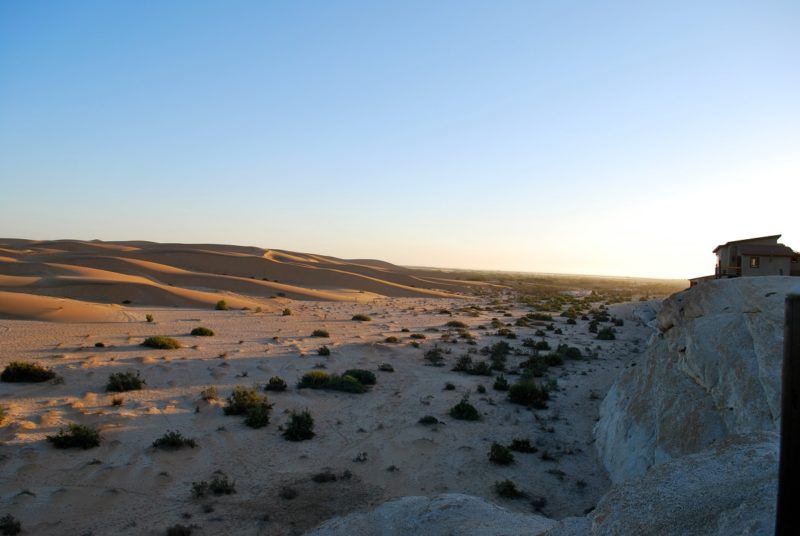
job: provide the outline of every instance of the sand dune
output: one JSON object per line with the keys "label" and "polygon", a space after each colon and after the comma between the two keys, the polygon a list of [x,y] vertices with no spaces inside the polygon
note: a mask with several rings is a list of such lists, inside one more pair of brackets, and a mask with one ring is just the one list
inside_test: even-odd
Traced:
{"label": "sand dune", "polygon": [[126,322],[132,319],[130,315],[125,312],[124,308],[114,305],[106,305],[61,298],[28,294],[16,292],[7,292],[0,290],[0,318],[19,319],[34,319],[61,322]]}
{"label": "sand dune", "polygon": [[[269,310],[285,306],[281,299],[364,302],[382,297],[457,297],[469,290],[470,284],[436,277],[429,273],[396,266],[383,261],[366,259],[348,260],[319,255],[252,247],[209,244],[163,244],[143,241],[111,242],[70,240],[36,241],[18,239],[0,239],[0,291],[17,295],[22,303],[15,309],[12,295],[4,298],[7,314],[16,318],[47,319],[57,320],[70,315],[45,313],[49,308],[27,306],[28,296],[63,298],[85,302],[137,306],[163,306],[209,308],[223,298],[230,307]],[[119,318],[95,311],[90,318]]]}

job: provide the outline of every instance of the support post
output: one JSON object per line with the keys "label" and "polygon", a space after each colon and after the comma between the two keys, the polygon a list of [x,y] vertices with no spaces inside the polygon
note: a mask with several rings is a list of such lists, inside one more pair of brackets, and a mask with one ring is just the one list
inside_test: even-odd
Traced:
{"label": "support post", "polygon": [[788,295],[785,304],[784,356],[782,375],[780,458],[775,532],[776,536],[787,536],[796,534],[800,525],[800,509],[797,504],[797,499],[800,495],[800,295]]}

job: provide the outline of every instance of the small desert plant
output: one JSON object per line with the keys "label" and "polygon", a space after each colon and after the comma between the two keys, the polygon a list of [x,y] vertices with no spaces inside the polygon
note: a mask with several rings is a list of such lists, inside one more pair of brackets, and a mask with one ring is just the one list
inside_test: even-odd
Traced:
{"label": "small desert plant", "polygon": [[228,310],[229,308],[225,300],[219,300],[215,305],[215,310]]}
{"label": "small desert plant", "polygon": [[399,343],[399,338],[395,336],[389,336],[384,339],[384,342],[387,343],[394,344]]}
{"label": "small desert plant", "polygon": [[49,435],[45,438],[56,448],[61,449],[76,448],[87,449],[99,446],[102,439],[98,430],[88,426],[76,424],[69,424],[66,429],[61,428],[56,435]]}
{"label": "small desert plant", "polygon": [[473,405],[469,403],[467,395],[457,404],[450,409],[449,414],[453,419],[475,421],[480,420],[480,415],[477,409]]}
{"label": "small desert plant", "polygon": [[320,356],[330,356],[331,352],[329,348],[325,344],[317,349],[317,354]]}
{"label": "small desert plant", "polygon": [[146,322],[151,323],[154,321],[154,318],[152,314],[146,314]]}
{"label": "small desert plant", "polygon": [[448,327],[455,328],[467,328],[468,326],[467,324],[461,321],[455,320],[453,320],[446,323],[447,328]]}
{"label": "small desert plant", "polygon": [[614,340],[616,337],[614,327],[608,326],[599,330],[597,334],[597,339],[602,340]]}
{"label": "small desert plant", "polygon": [[214,332],[210,329],[205,327],[199,327],[193,328],[190,334],[194,336],[214,336]]}
{"label": "small desert plant", "polygon": [[300,412],[292,412],[287,423],[284,428],[283,434],[284,438],[290,441],[299,441],[308,440],[314,437],[315,433],[313,432],[314,426],[314,419],[307,410]]}
{"label": "small desert plant", "polygon": [[265,390],[270,391],[285,391],[287,388],[287,383],[281,378],[277,376],[272,376],[269,380],[265,387]]}
{"label": "small desert plant", "polygon": [[523,497],[525,494],[518,489],[513,481],[509,480],[505,480],[496,482],[494,486],[495,491],[500,497],[508,499],[513,499]]}
{"label": "small desert plant", "polygon": [[371,321],[372,319],[368,315],[364,314],[357,314],[352,317],[353,322],[354,321],[358,321],[362,322],[367,321]]}
{"label": "small desert plant", "polygon": [[451,382],[446,382],[444,388],[444,390],[451,390],[451,391],[456,389],[456,386]]}
{"label": "small desert plant", "polygon": [[231,480],[223,473],[218,471],[210,481],[193,482],[192,485],[193,496],[196,498],[203,498],[210,494],[217,496],[222,495],[227,495],[236,493],[235,486],[235,482]]}
{"label": "small desert plant", "polygon": [[176,349],[181,348],[180,343],[176,340],[172,338],[164,336],[152,336],[147,338],[143,341],[142,346],[144,346],[159,349]]}
{"label": "small desert plant", "polygon": [[268,417],[269,410],[272,406],[268,404],[268,400],[266,396],[258,394],[255,389],[241,386],[235,386],[231,394],[226,400],[226,405],[223,409],[225,415],[245,415],[249,416],[251,412],[259,412],[258,417],[263,418],[263,414],[265,409]]}
{"label": "small desert plant", "polygon": [[495,464],[502,465],[508,465],[513,463],[514,459],[511,449],[493,441],[488,454],[489,461]]}
{"label": "small desert plant", "polygon": [[434,366],[436,367],[443,366],[444,356],[444,352],[439,346],[435,346],[424,353],[424,358],[430,366]]}
{"label": "small desert plant", "polygon": [[511,443],[508,448],[513,451],[525,453],[534,453],[538,451],[538,448],[530,444],[530,439],[513,439]]}
{"label": "small desert plant", "polygon": [[292,313],[291,309],[287,308],[286,308],[282,310],[282,316],[291,316],[292,314]]}
{"label": "small desert plant", "polygon": [[215,386],[209,386],[201,391],[200,395],[201,399],[207,402],[213,401],[218,399],[218,392]]}
{"label": "small desert plant", "polygon": [[439,424],[440,422],[436,417],[429,415],[420,418],[418,422],[419,424],[428,425]]}
{"label": "small desert plant", "polygon": [[510,386],[508,397],[511,402],[514,403],[539,409],[544,409],[547,407],[546,402],[549,398],[549,393],[545,388],[538,386],[533,380],[522,380]]}
{"label": "small desert plant", "polygon": [[123,405],[124,401],[123,397],[118,396],[117,397],[113,397],[111,401],[112,405],[113,406],[118,407]]}
{"label": "small desert plant", "polygon": [[330,336],[329,332],[327,330],[323,329],[317,329],[312,332],[311,336],[314,337],[325,338],[329,338]]}
{"label": "small desert plant", "polygon": [[379,365],[378,369],[379,371],[388,372],[394,372],[394,370],[393,366],[389,363],[383,363]]}
{"label": "small desert plant", "polygon": [[142,389],[146,382],[140,376],[138,370],[136,373],[130,372],[120,372],[110,374],[106,387],[107,392],[123,392]]}
{"label": "small desert plant", "polygon": [[361,369],[349,369],[344,372],[344,376],[350,376],[354,378],[364,385],[375,385],[377,380],[376,375],[372,371]]}
{"label": "small desert plant", "polygon": [[410,336],[411,339],[421,340],[426,338],[426,335],[425,335],[421,333],[412,333]]}
{"label": "small desert plant", "polygon": [[21,522],[14,517],[12,514],[7,514],[0,518],[0,534],[4,535],[13,536],[19,534],[21,531]]}
{"label": "small desert plant", "polygon": [[56,374],[53,370],[34,363],[16,361],[8,364],[0,375],[0,381],[7,382],[18,382],[35,383],[44,382],[55,378]]}
{"label": "small desert plant", "polygon": [[97,348],[104,348],[106,347],[105,343],[101,342],[98,342],[93,345]]}
{"label": "small desert plant", "polygon": [[328,381],[322,389],[331,390],[360,394],[367,391],[367,387],[353,377],[348,375],[337,376],[339,375],[331,375]]}
{"label": "small desert plant", "polygon": [[158,438],[152,443],[152,447],[164,450],[177,450],[183,448],[196,448],[197,445],[195,440],[190,438],[184,437],[179,431],[167,431],[164,435]]}
{"label": "small desert plant", "polygon": [[477,393],[481,394],[485,394],[486,393],[486,389],[484,385],[480,384],[482,385],[478,385],[476,389]]}
{"label": "small desert plant", "polygon": [[326,372],[318,370],[313,370],[305,373],[301,378],[297,386],[299,388],[307,388],[318,389],[323,387],[328,382],[330,375]]}
{"label": "small desert plant", "polygon": [[509,383],[505,376],[501,375],[495,379],[495,381],[493,385],[493,389],[499,391],[508,391],[509,387]]}
{"label": "small desert plant", "polygon": [[244,424],[252,428],[261,428],[268,425],[272,406],[265,401],[263,402],[247,408]]}

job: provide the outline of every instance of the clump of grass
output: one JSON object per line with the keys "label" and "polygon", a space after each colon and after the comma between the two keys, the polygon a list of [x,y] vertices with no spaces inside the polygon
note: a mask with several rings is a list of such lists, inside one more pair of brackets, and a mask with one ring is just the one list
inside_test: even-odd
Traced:
{"label": "clump of grass", "polygon": [[425,352],[424,358],[428,363],[429,366],[439,367],[444,365],[444,351],[437,345]]}
{"label": "clump of grass", "polygon": [[229,479],[227,475],[218,470],[210,481],[192,482],[192,493],[195,498],[204,498],[210,494],[215,496],[228,495],[236,493],[235,486],[235,482]]}
{"label": "clump of grass", "polygon": [[223,409],[225,415],[245,415],[245,424],[253,428],[259,428],[267,425],[269,421],[269,417],[272,406],[268,401],[266,396],[258,394],[255,389],[241,386],[236,386],[231,394],[226,401],[226,405]]}
{"label": "clump of grass", "polygon": [[69,424],[66,429],[61,428],[56,435],[49,435],[45,438],[56,448],[61,449],[75,448],[88,449],[99,446],[102,439],[98,430],[88,426],[76,424]]}
{"label": "clump of grass", "polygon": [[514,462],[514,456],[509,448],[493,441],[488,454],[489,461],[498,465],[508,465]]}
{"label": "clump of grass", "polygon": [[0,533],[4,535],[13,536],[19,534],[22,530],[20,521],[10,514],[6,514],[6,515],[0,518]]}
{"label": "clump of grass", "polygon": [[329,348],[325,344],[317,349],[317,354],[320,356],[330,356],[331,352]]}
{"label": "clump of grass", "polygon": [[357,321],[362,322],[369,321],[373,320],[368,315],[364,314],[357,314],[352,317],[352,321]]}
{"label": "clump of grass", "polygon": [[293,314],[290,308],[284,308],[282,311],[282,316],[290,316]]}
{"label": "clump of grass", "polygon": [[447,328],[448,327],[455,328],[467,328],[468,326],[467,324],[461,321],[456,320],[452,320],[446,323]]}
{"label": "clump of grass", "polygon": [[329,338],[330,336],[329,332],[327,330],[323,329],[317,329],[312,332],[311,336],[314,337],[325,338]]}
{"label": "clump of grass", "polygon": [[154,318],[152,314],[146,314],[146,322],[150,323],[154,322]]}
{"label": "clump of grass", "polygon": [[298,388],[305,388],[320,389],[326,384],[330,377],[329,373],[319,370],[314,370],[304,373],[297,385]]}
{"label": "clump of grass", "polygon": [[394,366],[389,363],[383,363],[379,365],[378,369],[379,371],[388,372],[394,372]]}
{"label": "clump of grass", "polygon": [[209,386],[201,391],[200,396],[203,401],[209,402],[218,399],[218,392],[215,386]]}
{"label": "clump of grass", "polygon": [[211,329],[204,327],[199,327],[193,328],[190,334],[193,336],[213,336],[216,334]]}
{"label": "clump of grass", "polygon": [[425,335],[421,333],[412,333],[410,336],[411,339],[414,339],[419,340],[426,339],[426,335]]}
{"label": "clump of grass", "polygon": [[164,435],[158,438],[151,444],[153,448],[165,450],[177,450],[183,448],[196,448],[197,445],[194,439],[185,437],[178,431],[167,431]]}
{"label": "clump of grass", "polygon": [[282,378],[277,376],[272,376],[269,380],[265,387],[265,390],[270,391],[274,391],[279,392],[287,390],[287,383]]}
{"label": "clump of grass", "polygon": [[390,337],[386,337],[384,340],[385,343],[395,344],[400,342],[399,338],[395,336],[388,336]]}
{"label": "clump of grass", "polygon": [[616,338],[614,327],[608,326],[599,330],[596,338],[600,340],[615,340]]}
{"label": "clump of grass", "polygon": [[343,376],[350,376],[354,378],[364,385],[375,385],[377,381],[376,375],[371,371],[363,369],[349,369],[344,372]]}
{"label": "clump of grass", "polygon": [[495,380],[493,385],[493,389],[499,391],[508,391],[510,386],[508,380],[503,375],[499,375]]}
{"label": "clump of grass", "polygon": [[215,305],[215,310],[227,310],[230,308],[229,307],[225,300],[219,300]]}
{"label": "clump of grass", "polygon": [[136,373],[130,372],[120,372],[110,374],[106,387],[107,392],[123,392],[137,390],[141,390],[146,383],[144,379],[141,378],[138,370]]}
{"label": "clump of grass", "polygon": [[367,387],[352,376],[346,375],[338,376],[340,375],[331,375],[328,381],[322,389],[339,391],[358,394],[364,393],[367,391]]}
{"label": "clump of grass", "polygon": [[546,401],[549,400],[549,392],[543,387],[541,387],[531,380],[521,380],[511,386],[508,392],[508,398],[513,403],[535,408],[538,409],[547,409]]}
{"label": "clump of grass", "polygon": [[531,444],[529,439],[513,439],[511,443],[508,447],[510,450],[523,453],[534,453],[538,452],[538,448],[532,445]]}
{"label": "clump of grass", "polygon": [[284,428],[283,434],[284,438],[290,441],[296,441],[311,440],[315,435],[314,430],[314,419],[307,410],[298,413],[293,411],[290,415],[289,420]]}
{"label": "clump of grass", "polygon": [[181,348],[181,344],[173,338],[164,336],[152,336],[147,338],[142,342],[142,346],[144,346],[159,349],[176,349]]}
{"label": "clump of grass", "polygon": [[508,499],[517,499],[525,496],[525,493],[519,490],[514,482],[507,479],[507,480],[495,482],[494,487],[495,491],[500,497]]}
{"label": "clump of grass", "polygon": [[8,364],[0,375],[0,381],[6,382],[37,383],[44,382],[56,378],[56,374],[52,369],[46,368],[38,364],[18,361],[15,361]]}
{"label": "clump of grass", "polygon": [[459,420],[476,421],[480,420],[480,415],[477,409],[473,405],[469,403],[467,395],[461,401],[450,409],[449,414],[452,418]]}

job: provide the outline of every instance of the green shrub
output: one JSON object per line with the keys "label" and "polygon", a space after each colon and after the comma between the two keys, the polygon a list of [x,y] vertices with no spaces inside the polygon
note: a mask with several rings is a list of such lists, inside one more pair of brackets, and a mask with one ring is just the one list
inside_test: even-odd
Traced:
{"label": "green shrub", "polygon": [[550,350],[551,347],[547,341],[541,340],[543,341],[537,341],[533,347],[537,350]]}
{"label": "green shrub", "polygon": [[88,449],[99,446],[102,439],[98,430],[88,426],[76,424],[69,424],[66,429],[60,429],[57,435],[47,435],[46,438],[55,448],[62,449],[75,448]]}
{"label": "green shrub", "polygon": [[255,389],[242,386],[235,386],[231,394],[226,400],[226,405],[223,409],[225,415],[246,415],[250,409],[263,405],[267,405],[268,401],[267,397],[258,393]]}
{"label": "green shrub", "polygon": [[343,376],[350,376],[354,378],[364,385],[375,385],[377,381],[376,375],[372,371],[361,369],[349,369],[344,372]]}
{"label": "green shrub", "polygon": [[496,442],[493,442],[490,448],[488,455],[489,461],[498,465],[508,465],[513,463],[514,459],[510,449]]}
{"label": "green shrub", "polygon": [[270,391],[277,391],[275,392],[285,391],[287,388],[287,383],[281,378],[277,376],[272,376],[269,380],[265,387],[265,390]]}
{"label": "green shrub", "polygon": [[434,366],[436,367],[443,366],[444,358],[444,351],[437,345],[430,349],[424,354],[424,358],[430,366]]}
{"label": "green shrub", "polygon": [[327,330],[323,329],[317,329],[312,332],[311,336],[313,337],[326,338],[330,337],[329,333]]}
{"label": "green shrub", "polygon": [[468,326],[467,324],[461,321],[456,320],[452,320],[446,323],[447,328],[448,327],[455,328],[467,328]]}
{"label": "green shrub", "polygon": [[486,392],[486,388],[482,384],[477,386],[476,391],[480,394],[485,394]]}
{"label": "green shrub", "polygon": [[329,379],[322,389],[339,391],[358,394],[364,393],[367,391],[367,387],[353,377],[348,375],[331,375]]}
{"label": "green shrub", "polygon": [[525,494],[518,489],[513,481],[507,479],[503,481],[496,481],[494,487],[495,491],[500,497],[508,499],[514,499],[523,497]]}
{"label": "green shrub", "polygon": [[561,355],[557,353],[551,353],[543,357],[544,361],[547,366],[550,367],[560,366],[563,365],[564,361]]}
{"label": "green shrub", "polygon": [[473,363],[472,359],[468,354],[460,356],[451,370],[459,372],[465,372],[469,371],[472,367]]}
{"label": "green shrub", "polygon": [[614,340],[616,337],[614,327],[608,326],[599,330],[597,334],[597,339],[602,340]]}
{"label": "green shrub", "polygon": [[244,421],[245,425],[252,428],[261,428],[268,425],[272,406],[265,401],[264,402],[248,407]]}
{"label": "green shrub", "polygon": [[474,364],[467,372],[467,373],[471,375],[492,376],[492,368],[487,361],[481,361]]}
{"label": "green shrub", "polygon": [[200,395],[201,399],[207,402],[218,399],[218,392],[215,386],[209,386],[201,391]]}
{"label": "green shrub", "polygon": [[204,498],[210,494],[215,496],[228,495],[236,493],[235,486],[235,482],[231,480],[221,471],[217,471],[210,481],[192,482],[193,494],[194,498]]}
{"label": "green shrub", "polygon": [[8,364],[0,375],[0,381],[7,382],[16,382],[35,383],[44,382],[55,378],[56,374],[53,370],[34,363],[15,361]]}
{"label": "green shrub", "polygon": [[453,383],[449,382],[446,382],[445,385],[444,390],[455,390],[456,388],[456,387]]}
{"label": "green shrub", "polygon": [[325,344],[317,349],[317,354],[320,356],[330,356],[331,352],[329,348],[328,348]]}
{"label": "green shrub", "polygon": [[313,370],[305,373],[301,378],[297,386],[299,388],[305,388],[320,389],[327,383],[330,377],[328,373],[320,370]]}
{"label": "green shrub", "polygon": [[508,448],[513,451],[525,453],[536,453],[538,450],[538,448],[530,444],[530,439],[513,439],[511,443]]}
{"label": "green shrub", "polygon": [[152,314],[146,314],[146,322],[151,323],[154,321],[154,318]]}
{"label": "green shrub", "polygon": [[452,418],[460,420],[477,421],[481,418],[477,409],[469,403],[468,398],[465,396],[461,401],[450,409],[449,414]]}
{"label": "green shrub", "polygon": [[146,382],[140,376],[138,370],[136,373],[130,372],[120,372],[110,374],[108,380],[106,387],[106,391],[111,392],[123,392],[137,390],[141,390]]}
{"label": "green shrub", "polygon": [[7,514],[0,519],[0,533],[4,535],[14,536],[20,533],[22,529],[21,526],[21,522],[14,517],[12,514]]}
{"label": "green shrub", "polygon": [[419,340],[426,339],[426,335],[425,335],[421,333],[412,333],[410,336],[411,339],[414,339]]}
{"label": "green shrub", "polygon": [[183,448],[196,448],[197,445],[194,439],[184,437],[179,431],[167,431],[164,435],[158,438],[152,443],[152,447],[164,450],[177,450]]}
{"label": "green shrub", "polygon": [[385,343],[395,344],[400,342],[398,337],[394,336],[388,336],[390,337],[386,337],[384,340]]}
{"label": "green shrub", "polygon": [[292,314],[292,313],[291,309],[287,308],[284,308],[282,312],[282,316],[291,316]]}
{"label": "green shrub", "polygon": [[215,305],[215,310],[228,310],[229,308],[225,300],[219,300]]}
{"label": "green shrub", "polygon": [[354,321],[358,321],[362,322],[367,321],[371,321],[372,319],[368,315],[364,314],[357,314],[352,317],[353,322]]}
{"label": "green shrub", "polygon": [[495,379],[493,386],[494,390],[501,391],[509,391],[509,382],[502,374]]}
{"label": "green shrub", "polygon": [[546,402],[549,398],[549,394],[547,390],[539,386],[534,382],[530,380],[522,380],[509,387],[508,398],[513,403],[518,404],[539,409],[546,409]]}
{"label": "green shrub", "polygon": [[287,423],[284,428],[283,434],[284,438],[290,441],[298,441],[309,440],[315,436],[314,430],[314,419],[307,410],[300,412],[292,412]]}
{"label": "green shrub", "polygon": [[172,338],[164,336],[152,336],[147,338],[143,341],[142,346],[144,346],[159,349],[176,349],[181,348],[181,344],[176,340]]}
{"label": "green shrub", "polygon": [[389,363],[382,363],[378,368],[379,371],[388,372],[394,372],[394,370],[393,366]]}
{"label": "green shrub", "polygon": [[556,353],[566,358],[573,359],[579,359],[582,357],[582,353],[580,349],[576,347],[571,347],[566,344],[560,344],[556,349]]}
{"label": "green shrub", "polygon": [[215,336],[214,332],[210,329],[205,327],[197,327],[193,329],[192,330],[190,334],[194,336]]}

